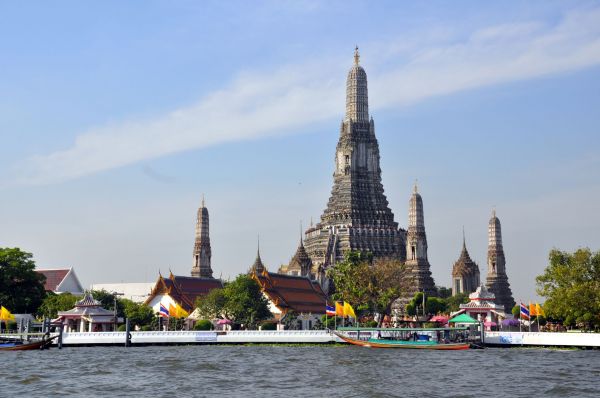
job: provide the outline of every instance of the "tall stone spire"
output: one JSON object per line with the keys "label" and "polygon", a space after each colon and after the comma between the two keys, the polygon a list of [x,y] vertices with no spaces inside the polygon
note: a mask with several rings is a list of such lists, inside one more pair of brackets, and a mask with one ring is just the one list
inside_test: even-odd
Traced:
{"label": "tall stone spire", "polygon": [[209,215],[203,196],[201,206],[198,210],[197,215],[197,220],[195,230],[195,241],[193,253],[193,265],[191,273],[192,277],[213,278],[211,264],[211,249],[209,231]]}
{"label": "tall stone spire", "polygon": [[429,295],[436,295],[435,285],[431,273],[427,253],[427,240],[425,230],[423,204],[422,198],[418,191],[416,182],[409,203],[409,222],[406,235],[406,264],[413,276],[414,282],[408,298],[412,297],[416,292],[423,291]]}
{"label": "tall stone spire", "polygon": [[323,272],[338,261],[343,260],[345,253],[351,250],[370,252],[376,257],[386,257],[405,260],[404,230],[400,230],[388,205],[381,180],[380,157],[373,119],[369,119],[367,85],[367,74],[360,64],[358,48],[355,48],[354,62],[347,75],[346,89],[346,107],[345,116],[340,127],[340,135],[336,149],[333,187],[327,206],[322,215],[320,222],[306,231],[304,245],[313,265],[313,275],[321,267]]}
{"label": "tall stone spire", "polygon": [[346,108],[345,121],[364,122],[369,122],[368,103],[368,99],[367,76],[365,70],[359,65],[360,57],[357,47],[355,47],[354,64],[348,73],[346,85]]}
{"label": "tall stone spire", "polygon": [[488,272],[486,280],[486,285],[489,291],[495,294],[495,303],[504,306],[506,312],[509,314],[515,304],[506,272],[506,265],[502,242],[501,227],[500,221],[496,216],[496,212],[494,208],[488,227],[488,249],[487,260]]}

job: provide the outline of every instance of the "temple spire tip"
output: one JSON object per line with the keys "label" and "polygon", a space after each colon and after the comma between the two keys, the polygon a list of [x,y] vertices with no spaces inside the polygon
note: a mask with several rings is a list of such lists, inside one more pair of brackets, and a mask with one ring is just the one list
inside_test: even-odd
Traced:
{"label": "temple spire tip", "polygon": [[354,59],[355,65],[359,65],[360,57],[358,46],[356,44],[354,54]]}

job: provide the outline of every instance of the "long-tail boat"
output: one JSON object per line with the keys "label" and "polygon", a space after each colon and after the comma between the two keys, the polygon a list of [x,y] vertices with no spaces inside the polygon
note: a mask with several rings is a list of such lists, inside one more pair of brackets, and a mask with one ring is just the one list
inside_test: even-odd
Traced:
{"label": "long-tail boat", "polygon": [[47,339],[43,339],[30,342],[13,341],[7,342],[0,342],[0,351],[12,351],[33,350],[46,349],[52,344],[52,340],[58,336],[53,336]]}
{"label": "long-tail boat", "polygon": [[360,328],[344,327],[332,332],[337,336],[344,341],[351,344],[365,347],[378,348],[393,348],[416,349],[439,350],[464,350],[477,347],[473,347],[469,340],[469,334],[470,330],[466,327],[462,328]]}

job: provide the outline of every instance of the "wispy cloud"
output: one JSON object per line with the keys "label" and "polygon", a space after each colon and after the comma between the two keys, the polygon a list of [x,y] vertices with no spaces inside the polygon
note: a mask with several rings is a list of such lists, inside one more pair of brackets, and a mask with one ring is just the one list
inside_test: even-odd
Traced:
{"label": "wispy cloud", "polygon": [[[45,184],[63,181],[187,150],[230,142],[288,133],[314,122],[342,116],[344,84],[342,66],[349,62],[329,58],[322,62],[285,67],[263,74],[243,73],[225,88],[207,95],[197,103],[148,120],[133,120],[94,128],[80,134],[70,148],[45,155],[35,156],[16,166],[19,183]],[[403,46],[394,40],[372,44],[388,58],[397,48],[401,53],[392,67],[388,61],[382,74],[370,77],[371,109],[377,109],[404,106],[433,97],[510,81],[532,78],[579,69],[600,64],[600,8],[585,8],[566,13],[561,20],[553,24],[538,21],[492,26],[474,31],[467,39],[453,41],[445,38],[437,43],[430,38],[421,44],[418,38],[410,38],[411,46]],[[372,65],[378,61],[375,56],[367,62]]]}

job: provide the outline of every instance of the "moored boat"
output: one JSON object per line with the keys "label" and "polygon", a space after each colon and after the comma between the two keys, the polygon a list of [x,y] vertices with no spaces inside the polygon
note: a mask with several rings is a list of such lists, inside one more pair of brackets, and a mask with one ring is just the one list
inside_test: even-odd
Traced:
{"label": "moored boat", "polygon": [[52,340],[58,336],[54,336],[49,338],[25,343],[25,342],[16,341],[8,342],[0,342],[0,351],[16,351],[29,350],[46,349],[52,344]]}
{"label": "moored boat", "polygon": [[377,348],[393,348],[416,349],[439,350],[465,350],[471,348],[471,344],[468,340],[469,334],[468,328],[358,328],[340,328],[333,333],[344,341],[350,344],[366,347]]}

